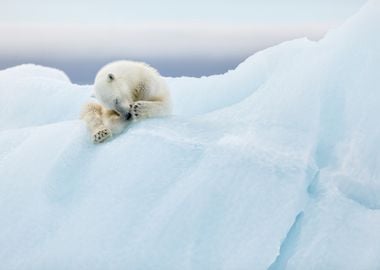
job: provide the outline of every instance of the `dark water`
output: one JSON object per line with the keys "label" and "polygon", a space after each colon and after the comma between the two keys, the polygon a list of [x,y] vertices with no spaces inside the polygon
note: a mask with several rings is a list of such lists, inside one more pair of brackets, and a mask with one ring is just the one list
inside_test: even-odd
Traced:
{"label": "dark water", "polygon": [[91,59],[53,59],[46,57],[40,58],[32,57],[28,58],[22,57],[0,57],[0,69],[2,69],[21,64],[30,63],[53,67],[64,71],[70,78],[72,82],[79,84],[92,84],[97,71],[105,64],[115,60],[124,59],[134,60],[146,62],[157,69],[164,76],[176,77],[181,76],[189,76],[198,77],[216,74],[220,74],[234,68],[250,55],[247,56],[212,58],[205,59],[204,57],[182,57],[166,59],[154,58],[139,59],[123,58],[117,58],[99,59],[95,60]]}

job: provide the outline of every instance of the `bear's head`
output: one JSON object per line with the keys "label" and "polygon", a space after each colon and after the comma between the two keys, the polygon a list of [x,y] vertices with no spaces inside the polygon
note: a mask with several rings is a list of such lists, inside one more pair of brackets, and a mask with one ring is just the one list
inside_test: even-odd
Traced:
{"label": "bear's head", "polygon": [[128,83],[128,82],[117,70],[113,70],[105,65],[98,73],[95,79],[94,86],[94,91],[96,97],[102,105],[108,109],[113,110],[124,116],[128,119],[130,117],[129,110],[133,101]]}

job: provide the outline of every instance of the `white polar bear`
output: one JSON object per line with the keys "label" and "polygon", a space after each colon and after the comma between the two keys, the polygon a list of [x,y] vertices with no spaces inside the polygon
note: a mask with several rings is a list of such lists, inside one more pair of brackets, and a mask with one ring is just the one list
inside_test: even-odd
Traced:
{"label": "white polar bear", "polygon": [[93,143],[100,143],[111,137],[114,134],[118,134],[133,120],[151,117],[158,117],[170,115],[171,111],[171,104],[169,91],[165,81],[155,69],[144,63],[129,61],[119,61],[108,64],[99,70],[96,76],[94,85],[95,95],[97,99],[101,104],[95,103],[90,103],[85,106],[82,112],[81,117],[85,122],[92,135]]}

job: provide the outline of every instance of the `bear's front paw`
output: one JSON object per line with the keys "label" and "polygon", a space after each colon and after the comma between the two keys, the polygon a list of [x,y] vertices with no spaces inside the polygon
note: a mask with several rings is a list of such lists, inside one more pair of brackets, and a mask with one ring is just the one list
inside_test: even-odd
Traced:
{"label": "bear's front paw", "polygon": [[139,102],[135,102],[132,106],[131,110],[130,112],[133,118],[134,119],[138,120],[139,119],[144,118],[148,116],[146,110],[146,109],[143,103]]}
{"label": "bear's front paw", "polygon": [[103,129],[98,131],[94,134],[93,135],[93,142],[96,143],[101,143],[112,136],[112,133],[110,129],[106,128]]}

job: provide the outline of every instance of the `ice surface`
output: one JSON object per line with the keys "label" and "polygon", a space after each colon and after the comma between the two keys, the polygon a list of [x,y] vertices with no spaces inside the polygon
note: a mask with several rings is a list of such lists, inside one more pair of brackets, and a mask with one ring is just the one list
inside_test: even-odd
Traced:
{"label": "ice surface", "polygon": [[90,86],[81,86],[72,84],[66,75],[61,71],[50,68],[32,65],[24,65],[0,71],[0,131],[17,128],[27,127],[69,120],[77,119],[80,112],[81,106],[88,98]]}
{"label": "ice surface", "polygon": [[304,39],[287,42],[256,54],[248,59],[235,70],[222,75],[200,78],[167,78],[173,93],[175,116],[163,119],[150,119],[133,125],[119,137],[102,145],[92,145],[83,123],[77,119],[82,104],[91,98],[91,86],[73,85],[61,71],[35,66],[22,66],[0,71],[0,269],[279,269],[380,269],[380,127],[379,122],[380,102],[380,2],[371,0],[357,15],[316,43]]}

